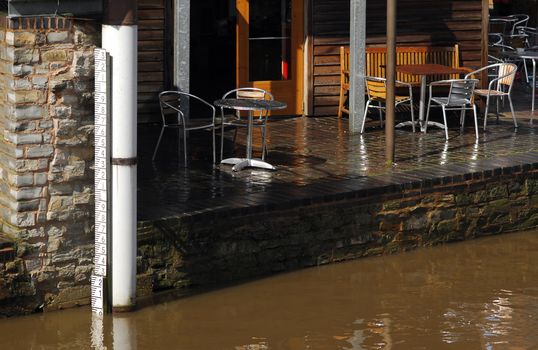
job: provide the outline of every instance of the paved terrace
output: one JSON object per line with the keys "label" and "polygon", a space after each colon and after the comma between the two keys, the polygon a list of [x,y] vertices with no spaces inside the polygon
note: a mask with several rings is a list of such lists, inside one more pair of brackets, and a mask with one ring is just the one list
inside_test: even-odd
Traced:
{"label": "paved terrace", "polygon": [[[521,85],[516,88],[515,105],[520,126],[515,132],[509,114],[502,115],[499,124],[490,116],[487,133],[480,128],[480,141],[475,143],[472,117],[468,115],[464,132],[460,133],[456,114],[451,118],[450,139],[445,141],[443,130],[431,127],[427,134],[413,133],[410,128],[396,129],[396,164],[391,167],[385,166],[384,149],[384,130],[379,127],[377,122],[369,124],[364,135],[348,134],[348,120],[333,117],[272,119],[269,123],[268,156],[266,160],[277,167],[276,171],[247,169],[235,174],[227,164],[212,168],[210,158],[211,142],[208,133],[192,133],[189,141],[191,145],[189,152],[192,158],[189,167],[184,167],[178,152],[177,132],[167,130],[155,163],[150,160],[160,129],[160,125],[148,125],[139,127],[139,220],[145,220],[213,212],[240,211],[246,213],[363,196],[403,188],[425,189],[433,185],[494,176],[498,174],[538,167],[538,141],[536,137],[536,128],[529,124],[530,106],[530,89]],[[225,156],[245,154],[245,131],[240,129],[234,150],[231,142],[225,142]],[[259,130],[254,129],[254,156],[260,156]]]}

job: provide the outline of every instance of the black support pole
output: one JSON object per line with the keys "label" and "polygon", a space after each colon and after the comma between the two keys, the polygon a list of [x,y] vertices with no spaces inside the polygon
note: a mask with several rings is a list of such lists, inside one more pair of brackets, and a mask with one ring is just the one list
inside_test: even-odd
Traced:
{"label": "black support pole", "polygon": [[395,158],[395,142],[394,138],[395,110],[395,92],[396,48],[396,18],[397,14],[396,5],[396,0],[387,0],[387,53],[386,72],[387,86],[386,109],[386,123],[385,127],[386,139],[386,147],[385,152],[387,165],[393,165]]}

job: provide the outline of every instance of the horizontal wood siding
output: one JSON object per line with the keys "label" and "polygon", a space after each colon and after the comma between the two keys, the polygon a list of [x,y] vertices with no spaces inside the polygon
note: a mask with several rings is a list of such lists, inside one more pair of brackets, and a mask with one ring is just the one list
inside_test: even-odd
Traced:
{"label": "horizontal wood siding", "polygon": [[166,31],[167,18],[170,14],[171,10],[167,10],[167,5],[170,0],[138,0],[138,27],[139,25],[138,37],[138,122],[150,122],[160,120],[160,113],[158,103],[158,94],[168,86],[167,80],[170,73],[166,69],[168,62],[167,55],[170,46],[166,44],[167,29]]}
{"label": "horizontal wood siding", "polygon": [[[398,45],[414,46],[419,45],[452,46],[457,43],[460,47],[461,65],[468,67],[480,67],[481,61],[482,0],[399,0],[397,25],[398,37]],[[312,0],[312,10],[313,66],[311,70],[313,74],[311,91],[313,95],[313,115],[335,115],[337,111],[339,88],[339,46],[349,44],[349,29],[350,25],[349,0]],[[367,1],[367,45],[385,45],[386,1],[382,1]]]}

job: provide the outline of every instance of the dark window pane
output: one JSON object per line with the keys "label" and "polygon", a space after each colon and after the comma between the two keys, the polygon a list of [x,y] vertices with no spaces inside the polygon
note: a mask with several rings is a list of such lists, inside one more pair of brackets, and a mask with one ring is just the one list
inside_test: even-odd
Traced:
{"label": "dark window pane", "polygon": [[291,64],[291,0],[250,0],[249,27],[249,63],[250,67],[249,76],[249,81],[278,80],[287,80],[291,78],[290,70]]}

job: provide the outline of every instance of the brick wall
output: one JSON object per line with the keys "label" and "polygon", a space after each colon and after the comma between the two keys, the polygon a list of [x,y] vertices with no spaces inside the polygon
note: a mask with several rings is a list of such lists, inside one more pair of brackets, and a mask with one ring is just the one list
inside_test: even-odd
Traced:
{"label": "brick wall", "polygon": [[[31,311],[34,307],[56,308],[89,301],[89,278],[92,266],[93,246],[93,173],[91,169],[93,161],[93,49],[100,40],[98,24],[90,21],[76,21],[71,19],[45,17],[10,19],[3,17],[0,21],[0,209],[1,238],[5,242],[11,242],[16,251],[13,261],[0,262],[0,281],[3,291],[0,295],[0,314],[9,312],[16,304],[25,305],[21,311]],[[19,298],[27,298],[27,304]]]}
{"label": "brick wall", "polygon": [[523,170],[518,166],[518,171],[504,173],[504,169],[476,173],[468,180],[437,179],[416,187],[411,183],[403,189],[371,189],[365,194],[357,194],[355,199],[346,200],[326,198],[317,204],[294,207],[281,203],[287,210],[253,210],[251,214],[240,211],[210,212],[147,222],[139,224],[138,296],[165,290],[178,290],[188,291],[187,287],[206,287],[289,270],[369,256],[388,254],[441,243],[465,240],[487,235],[533,229],[538,226],[538,170]]}

